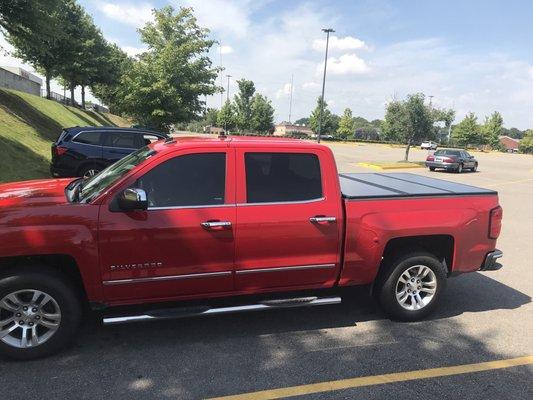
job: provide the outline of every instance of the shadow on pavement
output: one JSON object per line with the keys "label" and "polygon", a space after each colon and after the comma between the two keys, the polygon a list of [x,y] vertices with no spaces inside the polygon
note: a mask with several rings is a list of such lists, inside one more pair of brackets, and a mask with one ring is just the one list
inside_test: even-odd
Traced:
{"label": "shadow on pavement", "polygon": [[[361,291],[354,291],[341,305],[195,318],[103,327],[96,324],[86,326],[73,347],[51,358],[29,362],[0,362],[0,375],[7,384],[4,388],[6,398],[16,398],[20,385],[25,384],[25,399],[41,398],[170,399],[195,399],[354,377],[487,361],[510,357],[492,350],[484,338],[494,336],[496,328],[490,324],[480,336],[466,333],[467,327],[455,317],[464,313],[478,313],[504,309],[514,310],[530,302],[532,298],[481,274],[477,273],[450,280],[444,303],[432,319],[415,323],[398,323],[388,320],[371,299]],[[528,373],[522,369],[506,370],[506,375],[490,375],[491,398],[527,398],[531,387]],[[425,398],[441,398],[444,388],[433,381],[395,383],[395,399],[410,393]],[[464,375],[452,398],[471,398],[471,390],[480,390],[479,376]],[[360,389],[376,398],[390,398],[389,386]],[[506,378],[514,381],[511,392],[499,380]],[[338,398],[339,392],[332,392],[315,398]]]}

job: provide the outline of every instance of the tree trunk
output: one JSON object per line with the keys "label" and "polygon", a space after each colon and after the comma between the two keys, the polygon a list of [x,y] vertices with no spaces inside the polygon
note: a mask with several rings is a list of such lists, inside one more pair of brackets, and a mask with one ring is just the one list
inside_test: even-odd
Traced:
{"label": "tree trunk", "polygon": [[46,73],[45,79],[46,81],[46,98],[49,99],[51,98],[50,82],[51,80],[49,73]]}
{"label": "tree trunk", "polygon": [[85,109],[85,86],[83,83],[81,86],[81,98],[82,100],[81,99],[82,108]]}
{"label": "tree trunk", "polygon": [[75,84],[72,82],[70,84],[70,92],[71,100],[70,102],[72,106],[75,106],[74,93],[75,88]]}
{"label": "tree trunk", "polygon": [[409,140],[407,144],[406,150],[405,152],[404,161],[407,162],[408,160],[409,153],[411,145],[411,140]]}

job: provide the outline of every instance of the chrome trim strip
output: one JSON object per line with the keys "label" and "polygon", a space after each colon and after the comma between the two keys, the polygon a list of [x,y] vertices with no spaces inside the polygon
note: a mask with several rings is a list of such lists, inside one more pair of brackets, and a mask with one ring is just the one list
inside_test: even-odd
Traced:
{"label": "chrome trim strip", "polygon": [[276,202],[269,202],[249,203],[238,203],[235,205],[240,206],[251,206],[268,205],[272,205],[293,204],[301,204],[312,203],[322,201],[326,199],[325,197],[320,197],[322,198],[318,198],[309,200],[296,201]]}
{"label": "chrome trim strip", "polygon": [[272,272],[293,271],[299,270],[320,269],[328,269],[335,268],[336,264],[320,264],[316,265],[308,265],[296,266],[280,267],[264,268],[252,269],[236,270],[236,275],[243,275],[257,273],[268,273]]}
{"label": "chrome trim strip", "polygon": [[178,280],[199,278],[203,278],[223,276],[227,276],[233,273],[230,271],[221,271],[223,272],[204,273],[177,275],[158,276],[156,277],[135,278],[127,279],[111,280],[103,281],[103,284],[107,286],[126,284],[130,284],[150,282],[159,281]]}
{"label": "chrome trim strip", "polygon": [[218,204],[210,205],[188,206],[179,206],[157,207],[149,207],[148,206],[147,211],[156,210],[165,210],[184,209],[188,209],[209,208],[230,207],[234,207],[237,205],[233,203],[234,204]]}
{"label": "chrome trim strip", "polygon": [[291,305],[277,305],[257,304],[223,307],[207,309],[202,311],[192,311],[188,313],[187,312],[176,315],[160,316],[148,314],[129,316],[108,317],[103,319],[104,325],[109,325],[122,323],[148,321],[152,320],[171,319],[183,318],[193,316],[207,315],[222,314],[249,311],[259,311],[278,308],[290,308],[301,307],[338,304],[342,302],[341,297],[330,297],[328,298],[318,298],[308,302],[289,304]]}

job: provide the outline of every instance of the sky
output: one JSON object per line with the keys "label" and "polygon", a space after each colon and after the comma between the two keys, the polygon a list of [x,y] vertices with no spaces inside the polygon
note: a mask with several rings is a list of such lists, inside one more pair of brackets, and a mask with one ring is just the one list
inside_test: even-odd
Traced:
{"label": "sky", "polygon": [[[226,88],[226,75],[230,75],[230,97],[236,93],[236,79],[246,78],[254,81],[258,91],[268,96],[276,110],[275,122],[288,120],[292,76],[293,84],[292,121],[310,114],[321,91],[326,36],[320,29],[329,27],[335,30],[330,39],[325,98],[331,110],[340,115],[348,106],[355,115],[370,119],[383,118],[387,102],[394,98],[401,99],[410,93],[420,92],[432,97],[433,106],[456,109],[456,124],[470,111],[475,113],[481,123],[486,116],[496,110],[502,113],[505,126],[522,129],[533,128],[533,25],[530,20],[533,10],[533,2],[510,0],[500,1],[484,0],[454,1],[319,0],[309,1],[287,0],[195,0],[171,1],[149,0],[79,0],[108,40],[116,43],[132,56],[145,50],[136,30],[152,19],[151,10],[165,5],[193,7],[200,25],[210,29],[212,38],[218,41],[210,53],[214,65],[225,67],[217,83]],[[0,65],[21,65],[21,61],[5,55],[0,60]],[[209,106],[220,108],[221,94],[206,98]],[[4,39],[0,37],[0,46],[7,47]]]}

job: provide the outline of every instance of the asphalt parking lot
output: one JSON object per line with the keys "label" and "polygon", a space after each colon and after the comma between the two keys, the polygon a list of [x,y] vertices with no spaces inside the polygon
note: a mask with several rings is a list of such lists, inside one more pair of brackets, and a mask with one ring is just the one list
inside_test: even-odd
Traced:
{"label": "asphalt parking lot", "polygon": [[[499,190],[504,213],[504,223],[498,246],[504,253],[503,270],[465,275],[450,280],[443,304],[429,320],[415,323],[399,323],[388,320],[365,293],[357,290],[347,296],[341,305],[209,317],[103,327],[94,322],[86,324],[75,344],[60,354],[47,359],[25,362],[0,361],[0,379],[2,383],[1,399],[198,399],[242,394],[241,399],[273,398],[274,392],[259,394],[253,392],[283,388],[293,388],[287,393],[300,399],[402,399],[406,398],[533,399],[533,364],[422,379],[402,380],[391,383],[380,377],[368,381],[375,383],[334,390],[329,381],[480,363],[533,355],[533,264],[533,157],[516,154],[475,154],[480,163],[479,172],[458,174],[417,169],[400,170]],[[396,161],[402,159],[403,149],[379,145],[359,145],[331,144],[341,172],[373,172],[358,166],[357,162],[376,160]],[[324,391],[307,394],[301,385],[326,382]],[[423,160],[427,152],[413,149],[412,160]]]}

